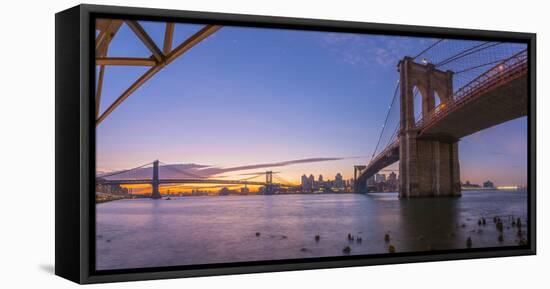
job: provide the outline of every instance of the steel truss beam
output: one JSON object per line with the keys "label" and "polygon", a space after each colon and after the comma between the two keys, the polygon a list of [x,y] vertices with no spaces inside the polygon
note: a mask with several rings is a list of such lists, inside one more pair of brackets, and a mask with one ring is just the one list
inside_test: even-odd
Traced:
{"label": "steel truss beam", "polygon": [[[122,57],[107,57],[107,50],[112,39],[123,23],[123,20],[96,20],[96,29],[100,31],[96,38],[96,66],[99,66],[99,73],[96,88],[96,127],[136,90],[163,68],[193,47],[223,27],[219,25],[207,25],[177,46],[172,50],[174,28],[175,24],[170,22],[166,23],[163,46],[162,50],[157,46],[149,35],[137,21],[131,20],[124,21],[145,46],[151,51],[152,55],[148,58]],[[102,114],[99,114],[99,107],[104,78],[105,66],[115,66],[113,65],[132,66],[146,66],[151,67],[126,89]]]}

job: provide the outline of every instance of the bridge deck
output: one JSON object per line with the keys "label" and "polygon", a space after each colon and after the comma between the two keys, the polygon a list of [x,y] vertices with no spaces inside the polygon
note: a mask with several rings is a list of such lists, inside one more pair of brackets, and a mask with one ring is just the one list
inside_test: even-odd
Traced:
{"label": "bridge deck", "polygon": [[501,79],[497,79],[493,82],[486,85],[484,89],[478,90],[469,96],[457,101],[455,105],[449,106],[447,112],[435,117],[428,122],[421,124],[419,133],[421,137],[434,137],[439,139],[450,138],[457,140],[464,137],[485,129],[519,117],[527,115],[527,70],[526,65],[518,68],[515,72],[507,75],[508,79],[505,83]]}
{"label": "bridge deck", "polygon": [[362,183],[373,176],[378,172],[384,168],[398,161],[399,161],[399,142],[396,141],[391,144],[374,159],[366,168],[366,169],[361,172],[356,182]]}

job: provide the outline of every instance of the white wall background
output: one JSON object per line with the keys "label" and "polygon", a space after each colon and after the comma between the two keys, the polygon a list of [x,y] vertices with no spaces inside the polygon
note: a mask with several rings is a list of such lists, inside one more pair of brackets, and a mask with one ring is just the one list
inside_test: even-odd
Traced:
{"label": "white wall background", "polygon": [[[547,226],[550,213],[550,198],[544,196],[550,188],[546,164],[550,160],[550,154],[543,149],[550,146],[550,136],[546,127],[550,122],[550,113],[544,113],[550,107],[548,98],[550,73],[549,51],[550,47],[550,21],[545,1],[486,1],[472,0],[450,1],[389,1],[309,1],[287,0],[251,1],[242,0],[132,1],[108,1],[89,1],[90,3],[236,13],[359,21],[533,32],[538,33],[538,164],[538,256],[380,266],[201,278],[138,282],[98,285],[107,288],[147,288],[153,286],[165,288],[294,288],[298,286],[313,288],[411,288],[541,288],[548,285],[550,258]],[[54,255],[54,13],[78,4],[77,1],[18,1],[1,1],[0,15],[0,163],[0,288],[73,288],[74,284],[53,275]]]}

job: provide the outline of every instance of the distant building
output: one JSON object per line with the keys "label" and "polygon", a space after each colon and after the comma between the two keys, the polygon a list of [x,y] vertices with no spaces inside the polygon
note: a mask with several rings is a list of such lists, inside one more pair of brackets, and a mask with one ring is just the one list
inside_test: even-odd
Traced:
{"label": "distant building", "polygon": [[313,175],[311,173],[309,177],[308,176],[308,181],[311,187],[311,190],[314,190],[316,187],[316,183]]}
{"label": "distant building", "polygon": [[192,196],[205,196],[209,194],[205,191],[201,191],[197,189],[193,189],[191,193]]}
{"label": "distant building", "polygon": [[129,189],[121,187],[120,185],[109,185],[99,184],[97,185],[96,186],[96,192],[98,192],[111,195],[121,195],[119,196],[128,195],[129,193]]}
{"label": "distant building", "polygon": [[386,181],[386,175],[384,174],[376,174],[375,177],[375,183],[381,183]]}
{"label": "distant building", "polygon": [[338,188],[343,188],[344,186],[343,178],[341,174],[339,173],[337,173],[335,177],[334,184],[335,187]]}
{"label": "distant building", "polygon": [[395,172],[391,172],[388,177],[388,181],[391,182],[397,182],[397,174]]}
{"label": "distant building", "polygon": [[388,176],[388,178],[386,182],[386,190],[389,191],[397,191],[399,186],[397,175],[395,172],[391,172]]}
{"label": "distant building", "polygon": [[231,191],[226,187],[222,187],[224,188],[220,189],[219,194],[220,196],[224,196],[229,195]]}
{"label": "distant building", "polygon": [[494,183],[488,180],[487,181],[483,183],[483,187],[486,188],[494,188]]}
{"label": "distant building", "polygon": [[478,188],[481,186],[478,184],[473,184],[469,182],[471,181],[467,180],[466,182],[462,184],[462,187],[469,188]]}
{"label": "distant building", "polygon": [[373,176],[368,179],[367,180],[367,185],[370,186],[374,185],[375,183],[375,176]]}
{"label": "distant building", "polygon": [[304,174],[301,178],[301,182],[302,190],[305,191],[311,191],[312,187],[312,183],[308,177]]}
{"label": "distant building", "polygon": [[318,181],[319,183],[323,183],[323,176],[321,175],[319,175]]}

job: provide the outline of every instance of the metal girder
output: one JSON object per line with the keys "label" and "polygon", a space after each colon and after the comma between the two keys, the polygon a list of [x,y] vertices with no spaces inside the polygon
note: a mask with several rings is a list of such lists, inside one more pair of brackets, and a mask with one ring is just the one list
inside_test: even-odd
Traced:
{"label": "metal girder", "polygon": [[191,48],[212,34],[219,30],[223,26],[217,25],[206,25],[206,26],[190,37],[182,43],[177,47],[172,50],[167,56],[166,62],[167,64],[171,62]]}
{"label": "metal girder", "polygon": [[95,107],[95,115],[96,119],[98,118],[99,114],[100,105],[101,95],[103,83],[105,69],[105,65],[101,65],[98,77],[97,87],[96,91],[95,102],[96,106]]}
{"label": "metal girder", "polygon": [[166,25],[164,40],[163,52],[164,54],[168,54],[171,51],[172,47],[173,37],[173,33],[175,26],[176,25],[172,22],[167,22]]}
{"label": "metal girder", "polygon": [[[170,22],[166,24],[163,47],[162,51],[137,21],[131,20],[124,21],[152,53],[152,57],[146,58],[124,57],[107,57],[107,49],[111,40],[122,24],[123,20],[96,20],[96,27],[100,32],[96,39],[96,65],[100,65],[99,77],[96,92],[96,127],[126,99],[136,90],[165,66],[170,63],[197,44],[221,28],[223,26],[215,25],[207,25],[172,50],[173,35],[175,24]],[[112,65],[137,66],[150,66],[150,68],[125,90],[100,116],[99,113],[99,106],[105,67]]]}
{"label": "metal girder", "polygon": [[96,22],[96,29],[102,31],[107,29],[107,28],[113,20],[114,19],[97,19]]}
{"label": "metal girder", "polygon": [[124,57],[100,57],[96,58],[96,65],[111,65],[134,66],[153,66],[157,64],[157,63],[158,62],[151,58],[144,58]]}
{"label": "metal girder", "polygon": [[133,20],[127,20],[126,23],[131,29],[152,53],[156,60],[159,62],[163,61],[164,56],[162,52],[152,39],[146,32],[144,29],[137,21]]}
{"label": "metal girder", "polygon": [[96,38],[96,57],[102,57],[106,55],[108,47],[112,39],[119,29],[122,24],[122,20],[96,20],[96,28],[100,30],[99,34]]}

